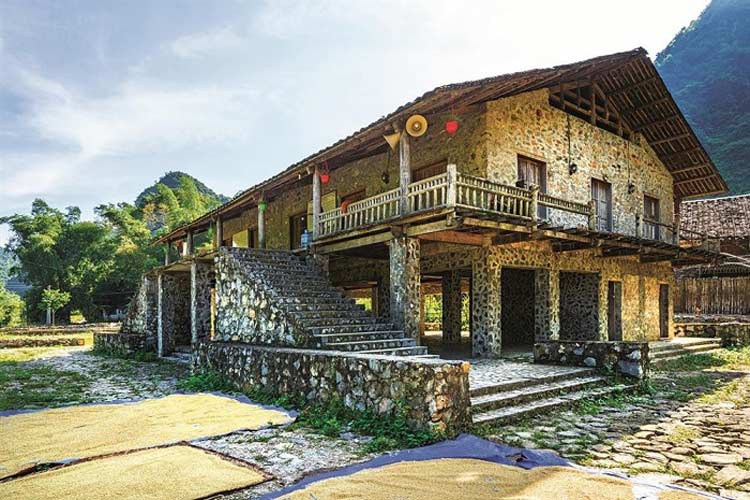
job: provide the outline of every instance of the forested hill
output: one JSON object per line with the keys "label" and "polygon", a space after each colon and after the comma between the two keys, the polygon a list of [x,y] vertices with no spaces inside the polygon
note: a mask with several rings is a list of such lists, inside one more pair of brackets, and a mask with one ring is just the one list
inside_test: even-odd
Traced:
{"label": "forested hill", "polygon": [[206,197],[207,201],[213,204],[222,204],[229,200],[225,195],[218,194],[197,179],[183,172],[177,171],[173,171],[165,174],[151,186],[143,190],[138,196],[135,201],[135,205],[142,208],[148,197],[157,193],[157,185],[161,184],[173,190],[179,189],[182,178],[188,178],[193,181],[199,193]]}
{"label": "forested hill", "polygon": [[700,16],[687,27],[682,29],[662,52],[657,55],[655,63],[674,97],[724,177],[733,193],[750,192],[750,42],[750,0],[713,0]]}

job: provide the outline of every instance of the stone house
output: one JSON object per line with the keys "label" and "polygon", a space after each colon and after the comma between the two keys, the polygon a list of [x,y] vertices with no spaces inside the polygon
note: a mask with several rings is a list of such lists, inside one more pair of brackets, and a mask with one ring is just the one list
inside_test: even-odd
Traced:
{"label": "stone house", "polygon": [[[571,64],[439,87],[236,196],[226,204],[157,240],[167,248],[164,266],[146,276],[123,329],[166,355],[180,345],[198,347],[198,358],[237,378],[289,388],[289,378],[311,364],[309,354],[295,361],[289,350],[302,348],[376,356],[404,355],[440,374],[431,398],[427,412],[434,423],[443,407],[458,408],[466,390],[459,365],[430,363],[433,357],[490,358],[531,350],[532,345],[548,342],[645,342],[672,337],[674,266],[705,262],[717,256],[703,245],[680,245],[678,206],[682,200],[726,192],[725,183],[669,93],[643,48]],[[423,319],[424,293],[441,294],[442,311],[441,332],[426,334]],[[383,405],[383,399],[361,396],[377,390],[365,385],[351,396],[365,406]],[[196,252],[196,235],[207,232],[213,236],[213,249]],[[328,391],[317,368],[301,377],[315,380],[313,395]],[[263,351],[259,366],[239,358]],[[348,372],[337,371],[331,385],[340,385]],[[279,350],[271,357],[257,345]],[[402,380],[422,379],[411,371]]]}

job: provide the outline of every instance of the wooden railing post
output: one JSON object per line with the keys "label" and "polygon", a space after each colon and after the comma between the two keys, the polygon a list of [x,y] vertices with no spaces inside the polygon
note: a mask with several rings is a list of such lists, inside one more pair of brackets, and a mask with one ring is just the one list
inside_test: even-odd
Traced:
{"label": "wooden railing post", "polygon": [[531,221],[536,221],[538,212],[538,208],[540,188],[538,185],[532,185],[530,191],[531,198],[529,206],[529,212],[528,216],[533,220]]}
{"label": "wooden railing post", "polygon": [[642,230],[642,218],[640,214],[636,213],[635,218],[635,236],[638,238],[642,238],[643,231]]}
{"label": "wooden railing post", "polygon": [[[313,187],[312,200],[312,215],[313,241],[319,238],[319,225],[321,194],[321,188],[318,168],[317,164],[314,169],[312,187]],[[298,244],[299,242],[294,243]]]}
{"label": "wooden railing post", "polygon": [[588,204],[588,228],[593,231],[597,229],[596,225],[596,211],[595,204],[594,200],[590,200]]}
{"label": "wooden railing post", "polygon": [[408,195],[408,189],[411,182],[410,148],[409,136],[405,131],[401,135],[399,142],[399,159],[400,185],[400,214],[405,215],[410,211]]}
{"label": "wooden railing post", "polygon": [[673,245],[680,245],[680,216],[679,212],[674,214],[673,229]]}
{"label": "wooden railing post", "polygon": [[447,207],[455,207],[457,202],[457,166],[454,164],[448,164],[446,172],[447,172],[446,200],[445,201]]}

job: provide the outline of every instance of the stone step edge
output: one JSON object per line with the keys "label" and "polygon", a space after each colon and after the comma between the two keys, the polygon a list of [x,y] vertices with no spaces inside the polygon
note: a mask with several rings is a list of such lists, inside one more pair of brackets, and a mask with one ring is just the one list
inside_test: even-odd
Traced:
{"label": "stone step edge", "polygon": [[510,406],[497,410],[474,414],[472,422],[476,425],[502,423],[528,416],[548,412],[555,409],[559,409],[571,406],[583,400],[593,398],[598,398],[612,394],[631,390],[636,386],[632,385],[622,385],[624,386],[607,387],[586,391],[578,391],[569,393],[559,397],[539,400],[521,405]]}
{"label": "stone step edge", "polygon": [[652,361],[655,360],[684,355],[702,353],[719,350],[722,347],[719,345],[705,345],[701,346],[697,346],[690,349],[686,349],[665,351],[661,351],[654,353],[650,353],[649,356]]}
{"label": "stone step edge", "polygon": [[698,341],[687,343],[672,343],[664,345],[650,347],[649,352],[651,353],[666,352],[674,350],[678,350],[685,349],[692,347],[696,347],[710,345],[720,345],[722,341],[720,338],[707,338]]}
{"label": "stone step edge", "polygon": [[[652,358],[650,362],[653,367],[658,367],[665,363],[685,356],[691,354],[697,354],[694,352],[686,352],[684,353],[679,353],[668,356],[665,356],[653,359]],[[719,349],[711,349],[710,350],[700,351],[696,353],[698,354],[707,354],[721,350]]]}
{"label": "stone step edge", "polygon": [[[357,354],[371,354],[394,355],[400,355],[397,353],[402,352],[416,350],[423,350],[423,354],[427,354],[427,348],[423,346],[415,346],[411,347],[405,347],[382,349],[360,351],[356,351]],[[414,354],[410,356],[416,356],[419,354]]]}
{"label": "stone step edge", "polygon": [[403,338],[380,339],[357,341],[344,342],[326,343],[326,347],[330,348],[336,346],[353,345],[357,346],[382,342],[415,342],[415,345],[407,347],[418,347],[415,340],[410,338],[402,337]]}
{"label": "stone step edge", "polygon": [[470,387],[470,398],[522,388],[532,387],[537,385],[557,382],[572,379],[591,376],[595,374],[594,369],[580,368],[570,372],[557,374],[538,378],[529,378],[489,385],[485,385],[473,388]]}
{"label": "stone step edge", "polygon": [[529,399],[538,400],[547,399],[548,396],[557,397],[568,393],[577,392],[585,388],[592,388],[591,386],[603,383],[605,379],[598,376],[587,377],[565,380],[557,382],[502,392],[471,398],[472,410],[475,413],[481,413],[483,409],[489,406],[491,410],[509,406],[507,403],[519,398],[528,401]]}

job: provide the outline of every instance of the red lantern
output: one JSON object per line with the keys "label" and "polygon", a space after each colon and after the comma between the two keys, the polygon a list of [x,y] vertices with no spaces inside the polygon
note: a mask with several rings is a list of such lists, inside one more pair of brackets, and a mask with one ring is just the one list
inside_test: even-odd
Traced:
{"label": "red lantern", "polygon": [[320,180],[322,184],[328,184],[330,180],[330,174],[326,172],[322,172],[324,173],[320,173]]}
{"label": "red lantern", "polygon": [[459,126],[459,122],[456,120],[449,120],[445,122],[444,128],[447,133],[452,136],[453,135],[458,131]]}
{"label": "red lantern", "polygon": [[349,205],[350,205],[351,201],[352,200],[344,200],[341,204],[341,211],[342,213],[346,213]]}

